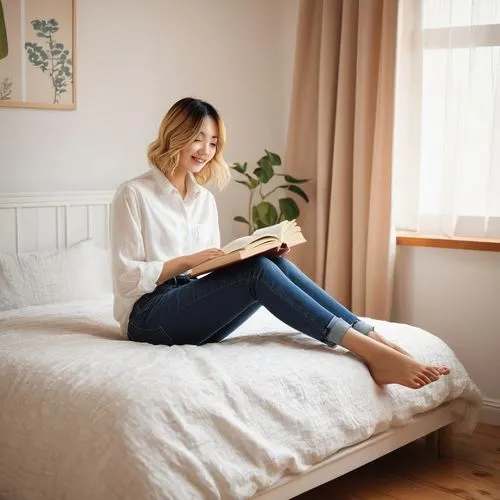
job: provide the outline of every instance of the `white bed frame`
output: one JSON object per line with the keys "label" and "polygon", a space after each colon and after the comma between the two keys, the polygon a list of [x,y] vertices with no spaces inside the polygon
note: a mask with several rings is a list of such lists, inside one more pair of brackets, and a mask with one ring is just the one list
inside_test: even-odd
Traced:
{"label": "white bed frame", "polygon": [[[15,253],[37,251],[48,251],[66,247],[84,239],[91,238],[106,248],[108,244],[109,211],[114,191],[93,191],[87,192],[0,194],[0,253]],[[319,463],[303,474],[285,478],[269,489],[254,498],[261,500],[280,500],[293,497],[349,472],[398,448],[425,436],[430,450],[445,456],[451,452],[451,425],[455,419],[453,410],[456,403],[452,402],[419,416],[410,424],[389,430],[360,443],[339,451],[331,457]]]}
{"label": "white bed frame", "polygon": [[108,229],[110,207],[114,191],[88,191],[80,192],[0,194],[0,253],[16,253],[38,251],[48,251],[67,247],[81,240],[91,238],[105,248],[108,244]]}

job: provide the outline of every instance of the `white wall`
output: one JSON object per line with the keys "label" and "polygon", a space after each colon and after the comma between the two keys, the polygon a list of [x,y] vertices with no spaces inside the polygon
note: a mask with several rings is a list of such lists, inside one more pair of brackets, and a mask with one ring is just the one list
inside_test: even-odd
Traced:
{"label": "white wall", "polygon": [[494,421],[500,426],[500,253],[416,247],[398,247],[393,307],[393,320],[411,324],[427,329],[441,338],[454,350],[475,382],[481,390],[485,399],[487,411],[483,413],[483,420]]}
{"label": "white wall", "polygon": [[[290,97],[298,0],[141,0],[86,0],[78,2],[77,83],[77,111],[56,111],[0,108],[0,192],[114,189],[121,182],[147,169],[145,155],[147,144],[154,138],[163,115],[176,99],[190,95],[208,100],[221,112],[228,129],[227,161],[256,161],[266,148],[283,154]],[[223,240],[244,229],[241,224],[231,222],[233,216],[244,213],[247,193],[242,185],[234,185],[232,189],[218,196]]]}

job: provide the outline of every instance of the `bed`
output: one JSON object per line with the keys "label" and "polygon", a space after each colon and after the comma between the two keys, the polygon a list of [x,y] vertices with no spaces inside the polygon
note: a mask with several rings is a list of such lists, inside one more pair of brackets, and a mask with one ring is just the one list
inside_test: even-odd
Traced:
{"label": "bed", "polygon": [[[106,500],[121,499],[288,499],[343,474],[412,441],[440,430],[442,436],[449,435],[449,428],[466,432],[473,430],[481,402],[481,394],[452,350],[432,333],[407,325],[373,320],[380,332],[397,341],[420,361],[448,364],[453,374],[417,391],[394,385],[381,388],[374,384],[365,366],[343,348],[330,349],[288,327],[262,308],[223,343],[200,347],[139,345],[123,339],[112,317],[112,297],[104,284],[98,293],[81,298],[63,290],[65,299],[60,301],[60,287],[52,287],[53,303],[34,305],[16,304],[0,313],[0,496],[1,500],[36,499]],[[58,247],[61,253],[83,239],[105,249],[107,242],[107,220],[112,193],[59,193],[52,195],[0,196],[1,252],[22,255],[27,250],[45,256]]]}

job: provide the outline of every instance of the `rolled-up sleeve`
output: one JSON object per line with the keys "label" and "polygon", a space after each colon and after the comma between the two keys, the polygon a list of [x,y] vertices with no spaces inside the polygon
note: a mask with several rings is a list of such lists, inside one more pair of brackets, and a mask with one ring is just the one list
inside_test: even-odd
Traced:
{"label": "rolled-up sleeve", "polygon": [[111,206],[110,231],[110,246],[115,294],[125,298],[131,298],[138,297],[155,289],[163,267],[163,261],[146,261],[145,250],[141,229],[139,208],[136,195],[130,187],[124,186],[116,194]]}

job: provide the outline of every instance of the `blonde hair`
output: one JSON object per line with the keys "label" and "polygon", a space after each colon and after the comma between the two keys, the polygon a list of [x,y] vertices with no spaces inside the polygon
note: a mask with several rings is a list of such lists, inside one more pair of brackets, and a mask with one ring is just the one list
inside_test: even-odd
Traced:
{"label": "blonde hair", "polygon": [[197,183],[202,184],[213,181],[220,190],[227,185],[231,178],[229,169],[222,155],[222,151],[226,140],[225,126],[219,114],[213,106],[202,100],[191,98],[183,98],[175,103],[168,111],[161,122],[158,138],[148,145],[148,159],[150,164],[156,166],[167,177],[178,167],[180,152],[193,143],[201,129],[203,120],[206,116],[213,118],[218,127],[218,138],[214,157],[200,172],[194,174]]}

